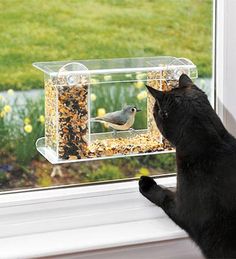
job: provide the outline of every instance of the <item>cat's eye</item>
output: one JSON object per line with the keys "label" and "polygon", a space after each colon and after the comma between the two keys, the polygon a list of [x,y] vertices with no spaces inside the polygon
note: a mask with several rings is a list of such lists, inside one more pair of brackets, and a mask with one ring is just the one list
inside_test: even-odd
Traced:
{"label": "cat's eye", "polygon": [[163,119],[167,119],[168,117],[168,112],[165,110],[159,110],[158,112],[159,116]]}
{"label": "cat's eye", "polygon": [[176,103],[181,103],[182,98],[180,97],[182,96],[175,96],[175,98],[174,98]]}
{"label": "cat's eye", "polygon": [[168,112],[165,110],[160,110],[159,115],[160,113],[160,116],[164,119],[168,118]]}

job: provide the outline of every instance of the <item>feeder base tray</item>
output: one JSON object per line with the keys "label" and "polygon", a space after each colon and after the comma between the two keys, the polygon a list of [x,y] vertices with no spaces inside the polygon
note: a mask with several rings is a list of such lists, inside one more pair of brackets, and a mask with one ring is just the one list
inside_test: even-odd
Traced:
{"label": "feeder base tray", "polygon": [[137,156],[152,155],[159,154],[174,153],[175,151],[175,149],[171,148],[165,149],[158,151],[153,152],[137,153],[124,154],[120,154],[109,156],[94,157],[90,158],[74,159],[62,159],[58,158],[58,157],[55,151],[54,151],[50,148],[46,147],[45,142],[45,137],[41,137],[43,138],[38,139],[36,143],[36,147],[39,153],[43,156],[52,164],[59,164],[77,162],[81,162],[99,160],[110,159],[117,158],[121,158]]}

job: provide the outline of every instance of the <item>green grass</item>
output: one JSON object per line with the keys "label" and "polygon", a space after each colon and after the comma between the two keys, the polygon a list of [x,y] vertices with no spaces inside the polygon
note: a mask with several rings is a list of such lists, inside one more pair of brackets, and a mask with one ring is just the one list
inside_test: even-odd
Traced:
{"label": "green grass", "polygon": [[0,84],[0,90],[9,89],[27,89],[43,87],[43,75],[31,66],[32,62],[39,61],[104,58],[148,56],[170,55],[189,58],[198,66],[200,76],[211,76],[212,14],[212,0],[157,0],[70,0],[66,1],[60,0],[10,0],[0,2],[0,73],[1,77]]}

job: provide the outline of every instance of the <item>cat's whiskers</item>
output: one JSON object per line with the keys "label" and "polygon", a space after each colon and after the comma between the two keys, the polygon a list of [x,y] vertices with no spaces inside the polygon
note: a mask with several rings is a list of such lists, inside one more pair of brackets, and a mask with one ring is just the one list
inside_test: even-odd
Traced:
{"label": "cat's whiskers", "polygon": [[167,102],[165,103],[164,103],[164,107],[168,108],[168,110],[172,110],[170,109],[172,108],[174,104],[173,99],[169,96],[165,96],[164,102],[165,101]]}

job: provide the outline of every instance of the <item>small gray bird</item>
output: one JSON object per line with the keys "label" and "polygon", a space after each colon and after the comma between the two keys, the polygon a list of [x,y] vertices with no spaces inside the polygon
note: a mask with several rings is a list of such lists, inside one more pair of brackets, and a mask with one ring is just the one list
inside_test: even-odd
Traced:
{"label": "small gray bird", "polygon": [[94,118],[92,121],[95,121],[103,123],[107,123],[109,127],[110,127],[115,130],[119,130],[121,131],[128,130],[133,126],[135,119],[136,112],[142,111],[141,110],[136,108],[135,106],[129,105],[122,109],[122,110],[109,113],[108,113],[103,116]]}

